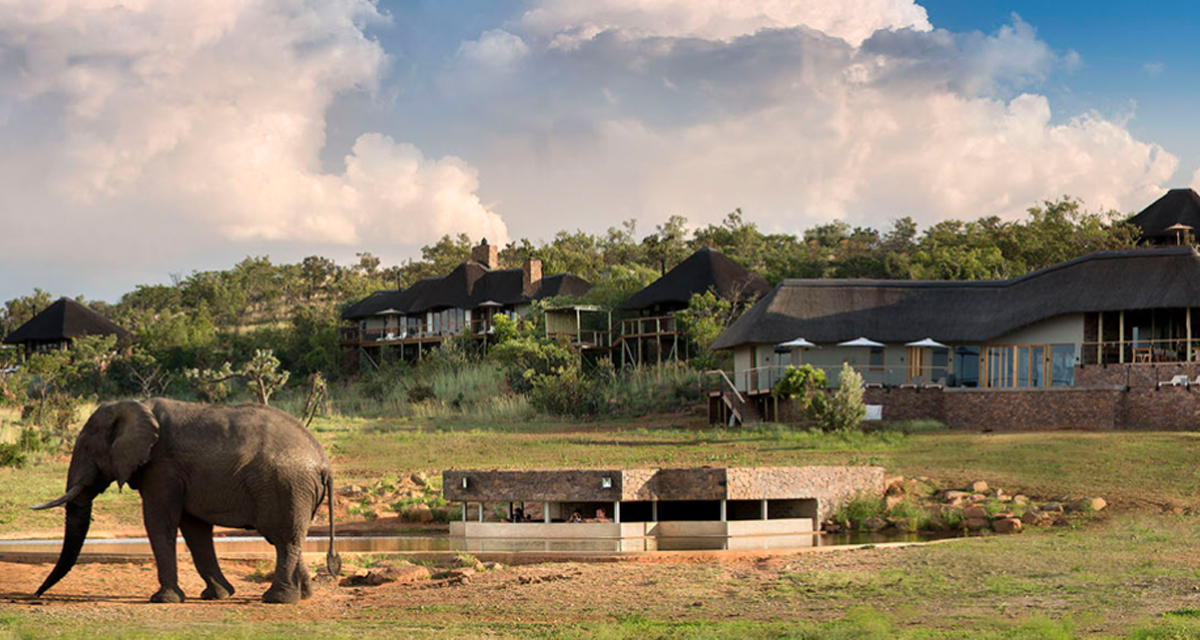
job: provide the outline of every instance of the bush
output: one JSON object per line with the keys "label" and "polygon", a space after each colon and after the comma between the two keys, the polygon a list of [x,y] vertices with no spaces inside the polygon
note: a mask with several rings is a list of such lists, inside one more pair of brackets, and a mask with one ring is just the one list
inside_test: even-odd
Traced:
{"label": "bush", "polygon": [[668,362],[657,366],[637,368],[620,372],[611,372],[611,365],[596,377],[609,412],[613,414],[634,417],[655,413],[674,411],[691,411],[703,405],[699,382],[699,373],[685,364],[674,362]]}
{"label": "bush", "polygon": [[19,444],[9,443],[0,443],[0,468],[5,467],[10,467],[21,468],[28,462],[28,454],[23,450]]}
{"label": "bush", "polygon": [[861,425],[866,414],[866,409],[863,399],[863,381],[861,375],[845,363],[838,377],[838,387],[824,410],[820,412],[818,420],[824,430],[828,432],[846,432],[856,429]]}
{"label": "bush", "polygon": [[510,339],[493,347],[490,352],[490,358],[504,369],[509,388],[518,393],[526,393],[532,391],[536,377],[555,375],[560,371],[577,366],[578,356],[568,347],[541,341],[531,336],[523,336]]}
{"label": "bush", "polygon": [[863,492],[856,494],[849,500],[838,507],[832,518],[835,522],[847,523],[856,528],[860,527],[867,518],[883,516],[887,505],[881,496]]}
{"label": "bush", "polygon": [[580,417],[597,414],[603,403],[603,398],[597,385],[591,380],[581,374],[578,366],[561,367],[552,374],[544,374],[532,376],[532,388],[529,394],[529,403],[539,411],[548,415]]}

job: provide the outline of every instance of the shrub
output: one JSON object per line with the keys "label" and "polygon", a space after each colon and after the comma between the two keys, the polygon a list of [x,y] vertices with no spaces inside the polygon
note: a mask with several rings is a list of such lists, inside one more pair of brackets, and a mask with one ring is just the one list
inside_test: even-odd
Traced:
{"label": "shrub", "polygon": [[848,523],[855,527],[860,527],[865,520],[872,517],[878,517],[885,513],[886,503],[881,496],[863,492],[858,492],[850,499],[838,507],[833,516],[833,520],[840,523]]}
{"label": "shrub", "polygon": [[568,347],[541,341],[531,336],[524,336],[510,339],[503,343],[493,346],[489,356],[504,369],[509,387],[518,394],[532,391],[534,380],[539,376],[553,375],[564,369],[577,366],[578,356]]}
{"label": "shrub", "polygon": [[28,457],[27,453],[23,450],[19,444],[11,443],[0,443],[0,468],[5,467],[14,467],[18,468],[22,467],[27,463]]}
{"label": "shrub", "polygon": [[560,367],[553,374],[544,374],[532,376],[532,388],[529,394],[529,402],[536,410],[550,415],[579,417],[597,414],[602,404],[603,398],[594,382],[582,375],[578,366]]}
{"label": "shrub", "polygon": [[866,414],[866,409],[863,399],[863,381],[861,375],[851,368],[848,364],[844,364],[838,378],[838,387],[825,408],[820,414],[818,419],[823,429],[828,432],[847,432],[857,428],[861,425]]}

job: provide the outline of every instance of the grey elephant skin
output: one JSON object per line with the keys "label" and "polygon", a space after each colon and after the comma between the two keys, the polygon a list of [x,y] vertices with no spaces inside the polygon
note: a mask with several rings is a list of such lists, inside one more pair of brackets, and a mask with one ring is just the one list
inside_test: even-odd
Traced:
{"label": "grey elephant skin", "polygon": [[264,602],[285,603],[310,597],[310,575],[302,557],[302,543],[323,499],[329,505],[330,541],[326,564],[333,575],[340,573],[340,560],[334,548],[333,513],[333,478],[330,462],[320,444],[306,428],[290,415],[262,405],[214,406],[154,398],[145,402],[118,402],[101,406],[88,420],[76,440],[67,478],[67,493],[34,509],[66,505],[66,519],[63,547],[55,567],[36,593],[39,597],[69,573],[76,562],[90,526],[93,499],[115,482],[128,485],[141,493],[144,524],[154,554],[160,586],[151,602],[182,602],[185,598],[177,580],[176,537],[181,532],[205,585],[201,598],[222,600],[235,592],[220,570],[213,544],[213,525],[256,530],[276,549],[276,566],[272,584],[262,597]]}

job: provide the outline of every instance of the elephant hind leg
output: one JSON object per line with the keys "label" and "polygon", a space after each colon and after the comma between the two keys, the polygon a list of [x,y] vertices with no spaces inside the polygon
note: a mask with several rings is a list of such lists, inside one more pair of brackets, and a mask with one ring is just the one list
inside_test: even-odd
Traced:
{"label": "elephant hind leg", "polygon": [[302,560],[302,543],[298,541],[276,543],[277,558],[272,586],[262,595],[262,600],[267,603],[294,603],[300,601],[302,597],[301,585],[297,583],[296,578],[299,565]]}
{"label": "elephant hind leg", "polygon": [[297,564],[296,572],[293,578],[293,582],[299,586],[300,590],[300,596],[302,600],[306,600],[310,598],[312,594],[311,575],[309,569],[304,561],[302,554]]}
{"label": "elephant hind leg", "polygon": [[200,597],[206,600],[216,600],[228,598],[234,594],[235,590],[221,571],[215,552],[212,533],[213,525],[184,514],[181,519],[180,529],[191,554],[197,571],[207,585]]}

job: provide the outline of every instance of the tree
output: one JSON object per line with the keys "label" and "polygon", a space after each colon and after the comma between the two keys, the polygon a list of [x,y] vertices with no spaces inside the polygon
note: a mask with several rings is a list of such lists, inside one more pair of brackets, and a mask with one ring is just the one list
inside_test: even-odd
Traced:
{"label": "tree", "polygon": [[736,318],[740,311],[739,305],[717,296],[714,292],[708,291],[702,294],[694,294],[689,302],[688,308],[675,315],[683,333],[692,345],[696,354],[692,360],[694,366],[703,369],[716,368],[717,358],[711,353],[711,346]]}
{"label": "tree", "polygon": [[254,357],[242,367],[241,374],[248,382],[252,393],[261,405],[269,405],[269,397],[287,382],[290,372],[280,369],[280,362],[270,349],[260,349],[255,352]]}

